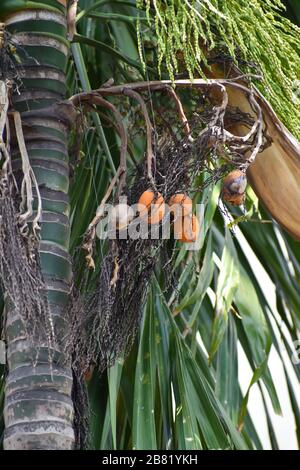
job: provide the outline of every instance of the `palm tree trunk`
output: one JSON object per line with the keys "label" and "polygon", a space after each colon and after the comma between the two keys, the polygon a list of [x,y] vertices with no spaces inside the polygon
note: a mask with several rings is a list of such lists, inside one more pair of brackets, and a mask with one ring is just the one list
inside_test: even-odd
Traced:
{"label": "palm tree trunk", "polygon": [[[38,8],[25,8],[15,11],[5,18],[6,28],[18,44],[17,51],[22,63],[18,68],[19,89],[13,95],[13,105],[21,114],[24,137],[32,168],[37,178],[42,199],[43,212],[40,251],[41,264],[51,311],[58,334],[68,328],[65,315],[72,278],[72,271],[69,256],[69,205],[68,201],[69,171],[67,148],[68,124],[65,118],[52,112],[50,108],[65,97],[65,74],[68,52],[66,17],[66,2],[56,0],[44,1],[39,0]],[[60,350],[55,351],[53,365],[49,363],[47,347],[39,347],[37,363],[33,366],[34,347],[26,336],[19,312],[9,312],[7,316],[6,331],[8,369],[4,414],[5,424],[4,449],[70,449],[74,447],[72,388],[72,376],[71,367],[62,365]],[[17,143],[12,140],[11,147],[14,171],[17,176],[21,163]],[[45,9],[41,9],[41,3],[45,3]]]}

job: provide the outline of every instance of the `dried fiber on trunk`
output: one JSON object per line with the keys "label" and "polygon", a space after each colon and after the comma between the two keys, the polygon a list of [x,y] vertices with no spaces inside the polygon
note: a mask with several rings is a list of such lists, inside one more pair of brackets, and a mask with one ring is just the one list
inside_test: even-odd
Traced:
{"label": "dried fiber on trunk", "polygon": [[18,204],[20,200],[12,175],[2,176],[0,182],[0,275],[2,286],[9,308],[5,310],[11,315],[18,311],[30,341],[40,344],[45,344],[50,348],[53,342],[52,325],[47,298],[45,292],[45,287],[40,268],[37,247],[37,241],[26,224],[21,227],[19,223],[19,217]]}
{"label": "dried fiber on trunk", "polygon": [[18,135],[18,145],[24,144],[20,150],[23,157],[26,152],[21,119],[19,113],[8,113],[9,101],[14,90],[18,88],[20,81],[15,64],[14,54],[19,48],[14,46],[8,32],[4,28],[5,24],[0,23],[0,39],[3,47],[0,47],[0,95],[1,101],[0,118],[0,274],[1,286],[5,294],[6,304],[6,317],[20,316],[27,337],[33,346],[48,346],[50,358],[54,339],[53,326],[46,293],[46,289],[42,275],[38,251],[39,239],[38,232],[39,226],[32,212],[27,210],[32,207],[34,195],[27,190],[33,179],[36,185],[35,197],[38,192],[37,183],[29,163],[22,167],[27,169],[27,174],[22,174],[21,180],[17,182],[13,173],[10,149],[12,133]]}
{"label": "dried fiber on trunk", "polygon": [[72,371],[73,375],[72,399],[74,406],[74,417],[73,424],[75,436],[75,449],[82,450],[86,450],[90,448],[91,442],[90,428],[89,426],[90,412],[87,388],[84,377],[84,375],[81,368],[78,369],[76,365],[73,365]]}

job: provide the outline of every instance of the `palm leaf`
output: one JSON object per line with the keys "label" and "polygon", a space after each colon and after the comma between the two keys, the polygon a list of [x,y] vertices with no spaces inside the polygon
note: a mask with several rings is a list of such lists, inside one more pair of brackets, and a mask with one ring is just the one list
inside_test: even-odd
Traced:
{"label": "palm leaf", "polygon": [[[138,338],[125,361],[121,358],[114,366],[100,376],[95,372],[88,386],[91,412],[90,419],[93,449],[261,449],[266,446],[255,418],[248,413],[254,384],[259,384],[259,394],[272,448],[282,447],[273,419],[274,413],[286,413],[285,403],[280,402],[274,379],[268,365],[272,349],[277,351],[283,370],[281,381],[286,384],[295,421],[295,432],[291,431],[291,439],[299,441],[300,417],[297,401],[300,369],[292,360],[299,328],[299,311],[300,249],[298,244],[277,225],[259,204],[256,222],[250,219],[233,226],[234,236],[229,231],[219,206],[220,185],[214,185],[194,198],[204,205],[200,247],[191,257],[182,246],[175,252],[173,262],[174,275],[178,281],[176,288],[166,287],[160,274],[162,267],[158,259],[156,274],[150,283]],[[140,60],[134,20],[138,12],[134,2],[80,0],[77,21],[78,32],[71,47],[72,59],[68,65],[68,95],[96,89],[113,76],[116,83],[157,75],[152,63],[145,73]],[[70,192],[71,212],[71,247],[79,285],[83,271],[83,255],[79,253],[82,238],[111,179],[119,160],[119,138],[114,129],[105,125],[105,121],[95,112],[87,119],[80,148],[81,158],[75,162]],[[298,233],[298,223],[287,224],[285,210],[297,221],[299,202],[293,193],[297,178],[281,192],[278,184],[274,185],[280,199],[276,204],[268,203],[268,193],[260,181],[270,175],[270,166],[261,164],[275,157],[281,174],[283,165],[290,164],[298,154],[298,145],[283,126],[278,132],[278,121],[268,103],[261,97],[269,127],[274,129],[274,145],[260,157],[250,173],[251,182],[266,207],[274,217],[294,234]],[[96,273],[89,275],[88,291],[94,289],[106,246],[97,242]],[[247,393],[242,393],[240,371],[244,361],[241,350],[248,361],[252,376],[249,381]],[[132,146],[138,161],[143,157],[144,142],[139,141]],[[278,106],[274,93],[278,78],[268,72],[274,83],[272,98]],[[241,103],[241,96],[231,96],[231,104]],[[3,396],[4,376],[0,383],[0,405]],[[239,209],[232,212],[235,218],[244,216]],[[297,2],[293,2],[294,15],[297,16]],[[154,57],[158,50],[151,44]],[[152,106],[154,97],[149,94],[149,101]],[[260,47],[261,58],[266,48]],[[285,96],[283,110],[288,107]],[[291,116],[290,108],[286,118]]]}

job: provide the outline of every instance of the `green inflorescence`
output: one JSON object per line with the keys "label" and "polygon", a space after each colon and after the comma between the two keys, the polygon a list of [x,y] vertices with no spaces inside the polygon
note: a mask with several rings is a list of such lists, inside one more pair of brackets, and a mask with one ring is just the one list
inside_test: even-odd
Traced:
{"label": "green inflorescence", "polygon": [[[236,61],[245,72],[249,71],[248,65],[242,66],[243,60],[258,65],[264,80],[256,84],[284,123],[295,136],[300,140],[300,28],[290,22],[284,15],[284,6],[281,0],[136,0],[137,6],[145,10],[149,21],[149,26],[154,24],[155,33],[157,41],[158,67],[160,73],[164,66],[172,80],[179,71],[179,66],[182,62],[191,79],[199,74],[203,76],[207,70],[207,57],[213,53],[220,52]],[[142,48],[140,45],[140,54],[143,62]],[[137,34],[141,35],[141,26]]]}

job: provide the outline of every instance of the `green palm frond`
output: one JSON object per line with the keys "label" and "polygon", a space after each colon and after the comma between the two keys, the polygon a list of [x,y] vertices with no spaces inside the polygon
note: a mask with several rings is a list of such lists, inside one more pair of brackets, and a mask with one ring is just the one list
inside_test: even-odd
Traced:
{"label": "green palm frond", "polygon": [[[148,288],[147,299],[138,336],[128,357],[118,359],[116,364],[100,375],[95,371],[88,385],[91,413],[92,447],[96,449],[257,449],[282,447],[274,421],[274,415],[286,414],[287,405],[292,411],[294,422],[290,431],[291,441],[300,447],[300,411],[298,401],[300,374],[295,358],[300,326],[300,246],[265,213],[250,189],[247,198],[247,215],[239,209],[233,209],[233,225],[219,204],[220,184],[208,187],[201,193],[195,195],[195,202],[203,203],[200,249],[192,254],[177,244],[172,261],[172,275],[177,281],[176,286],[166,285],[162,275],[163,262],[158,259],[155,273]],[[185,70],[194,76],[207,70],[207,56],[199,45],[205,38],[205,48],[231,57],[242,65],[244,60],[259,64],[265,78],[260,88],[294,135],[300,137],[300,111],[291,101],[291,83],[300,76],[298,29],[282,16],[281,0],[253,1],[228,0],[190,1],[192,9],[183,1],[108,1],[80,0],[77,18],[77,34],[71,47],[71,56],[67,71],[68,96],[98,88],[112,77],[117,84],[157,77],[155,65],[160,64],[162,73],[172,76]],[[76,142],[77,130],[70,136],[72,145],[70,194],[71,214],[71,235],[70,244],[79,287],[84,274],[84,256],[81,252],[82,238],[118,166],[120,138],[106,115],[95,111],[87,117],[82,116],[82,133],[80,143]],[[97,278],[106,248],[105,243],[97,241],[95,273],[89,274],[85,288],[90,292],[97,284]],[[253,390],[259,397],[268,434],[266,443],[255,415],[250,413]],[[270,362],[275,355],[282,386],[286,388],[289,404],[283,402]],[[143,157],[145,142],[140,137],[130,142],[134,159],[139,162]],[[119,101],[127,127],[134,112]],[[0,368],[0,403],[2,407],[4,389],[4,368]],[[290,2],[296,19],[298,14],[297,2]],[[155,97],[149,93],[147,106],[153,106]],[[128,164],[131,170],[136,165],[128,154]],[[250,373],[244,378],[242,368],[247,366]],[[140,13],[138,32],[134,21]],[[139,60],[139,53],[144,58],[146,69]],[[151,20],[148,25],[144,20],[146,16]],[[4,423],[0,419],[0,434]]]}

